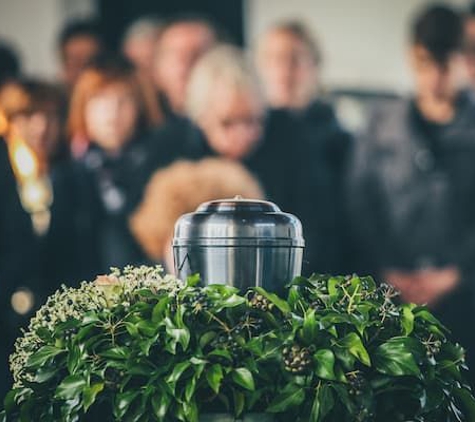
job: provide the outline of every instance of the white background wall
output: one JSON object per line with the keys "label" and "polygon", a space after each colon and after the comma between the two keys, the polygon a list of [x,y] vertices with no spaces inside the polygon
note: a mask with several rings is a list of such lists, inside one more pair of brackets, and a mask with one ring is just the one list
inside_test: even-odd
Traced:
{"label": "white background wall", "polygon": [[53,79],[57,73],[57,61],[56,42],[57,36],[65,21],[73,17],[83,17],[93,15],[95,11],[95,0],[0,0],[0,38],[10,42],[20,53],[25,72],[31,75]]}
{"label": "white background wall", "polygon": [[[405,90],[410,86],[410,78],[405,63],[405,52],[408,25],[414,12],[427,3],[427,0],[245,0],[247,17],[246,26],[247,39],[251,45],[260,33],[271,23],[284,18],[299,18],[304,20],[319,37],[324,51],[324,79],[329,86],[360,86],[374,88]],[[95,15],[96,9],[96,0],[0,0],[0,37],[11,41],[21,53],[26,73],[54,79],[57,67],[57,59],[55,47],[56,36],[66,20],[72,17]],[[469,0],[445,0],[450,3],[462,6],[468,4]]]}
{"label": "white background wall", "polygon": [[[427,0],[247,0],[247,25],[246,32],[250,45],[254,44],[256,37],[275,21],[294,18],[303,19],[320,39],[324,56],[324,81],[331,86],[358,86],[374,88],[405,90],[410,87],[410,75],[405,63],[406,53],[407,32],[414,13],[427,4]],[[463,7],[469,4],[469,0],[446,0],[445,2]]]}

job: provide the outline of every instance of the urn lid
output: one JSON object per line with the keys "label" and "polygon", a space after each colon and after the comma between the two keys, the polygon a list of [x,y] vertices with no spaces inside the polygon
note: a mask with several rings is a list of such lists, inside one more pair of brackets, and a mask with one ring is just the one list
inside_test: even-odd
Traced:
{"label": "urn lid", "polygon": [[231,199],[225,199],[212,201],[201,204],[194,213],[184,214],[175,225],[174,246],[188,245],[192,244],[207,246],[285,246],[304,247],[304,241],[302,233],[302,226],[298,218],[293,215],[282,212],[278,206],[268,201],[245,199],[239,196]]}

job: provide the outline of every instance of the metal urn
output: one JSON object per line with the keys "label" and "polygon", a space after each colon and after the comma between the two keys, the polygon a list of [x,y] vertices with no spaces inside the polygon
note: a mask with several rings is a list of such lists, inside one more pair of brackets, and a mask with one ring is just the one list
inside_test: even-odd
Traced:
{"label": "metal urn", "polygon": [[302,226],[298,218],[290,214],[284,213],[272,202],[256,200],[248,200],[237,197],[233,199],[218,200],[205,203],[199,206],[196,212],[183,215],[176,223],[173,243],[175,271],[182,280],[193,274],[200,274],[202,285],[213,284],[224,284],[234,286],[243,291],[250,287],[260,286],[269,291],[281,292],[286,284],[301,273],[304,245]]}

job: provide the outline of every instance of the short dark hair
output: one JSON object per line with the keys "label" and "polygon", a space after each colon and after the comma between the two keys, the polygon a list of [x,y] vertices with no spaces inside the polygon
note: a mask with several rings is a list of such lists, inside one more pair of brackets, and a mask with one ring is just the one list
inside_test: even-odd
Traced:
{"label": "short dark hair", "polygon": [[104,39],[102,31],[98,21],[91,19],[84,19],[80,20],[76,20],[68,22],[63,28],[60,33],[58,39],[58,45],[61,51],[64,47],[71,39],[78,37],[87,36],[96,39],[99,44],[104,45]]}
{"label": "short dark hair", "polygon": [[412,28],[412,40],[413,44],[421,45],[429,51],[435,61],[442,63],[446,62],[450,54],[462,50],[464,37],[463,20],[461,13],[445,5],[434,5],[427,8],[415,18]]}
{"label": "short dark hair", "polygon": [[20,61],[16,52],[11,46],[6,43],[0,41],[0,85],[10,79],[17,78],[20,73]]}

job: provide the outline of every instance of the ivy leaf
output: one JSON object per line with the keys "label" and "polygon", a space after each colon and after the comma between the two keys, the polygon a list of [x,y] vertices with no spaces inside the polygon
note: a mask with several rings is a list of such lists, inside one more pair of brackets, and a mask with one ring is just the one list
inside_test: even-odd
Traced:
{"label": "ivy leaf", "polygon": [[371,361],[369,355],[360,338],[357,334],[353,332],[345,336],[342,340],[337,343],[340,347],[347,349],[350,353],[366,366],[371,366]]}
{"label": "ivy leaf", "polygon": [[403,334],[407,336],[411,334],[413,332],[414,326],[414,315],[412,310],[412,306],[408,304],[406,304],[402,306],[401,319],[401,323],[403,331]]}
{"label": "ivy leaf", "polygon": [[97,396],[104,388],[104,382],[98,382],[91,385],[92,386],[87,386],[84,388],[83,395],[83,406],[85,411],[87,411],[91,405],[95,402]]}
{"label": "ivy leaf", "polygon": [[243,367],[242,368],[238,368],[234,370],[233,369],[232,375],[231,375],[234,382],[239,385],[248,390],[253,391],[255,390],[255,386],[254,379],[252,374],[247,368]]}
{"label": "ivy leaf", "polygon": [[303,339],[310,344],[314,343],[317,337],[318,330],[318,326],[316,318],[315,310],[311,308],[311,310],[306,312],[304,318],[303,326],[302,331]]}
{"label": "ivy leaf", "polygon": [[302,404],[305,399],[305,392],[303,388],[297,385],[293,384],[287,384],[287,386],[283,389],[281,393],[276,396],[265,411],[272,413],[281,413],[286,411],[291,408],[296,407]]}
{"label": "ivy leaf", "polygon": [[181,362],[175,365],[172,372],[168,377],[167,379],[167,383],[169,384],[173,391],[175,391],[175,388],[176,384],[185,371],[191,366],[191,362],[187,361],[183,362]]}
{"label": "ivy leaf", "polygon": [[332,391],[329,385],[325,384],[316,389],[315,395],[311,410],[309,422],[316,422],[323,421],[334,405],[334,400]]}
{"label": "ivy leaf", "polygon": [[374,357],[374,365],[376,370],[384,374],[395,376],[403,376],[407,375],[412,376],[420,376],[420,370],[416,362],[413,348],[409,347],[407,342],[408,338],[402,337],[395,337],[382,344],[375,350]]}
{"label": "ivy leaf", "polygon": [[220,389],[221,384],[223,377],[223,373],[221,365],[217,364],[213,364],[206,372],[206,378],[208,382],[209,385],[216,394],[218,394]]}
{"label": "ivy leaf", "polygon": [[79,375],[70,375],[65,378],[59,385],[56,389],[55,394],[55,398],[66,400],[74,398],[81,393],[86,385],[86,381],[84,377]]}
{"label": "ivy leaf", "polygon": [[331,350],[327,349],[323,349],[318,351],[314,354],[315,368],[315,374],[322,379],[335,380],[336,378],[334,371],[335,358],[334,354]]}
{"label": "ivy leaf", "polygon": [[114,405],[113,413],[115,417],[120,420],[126,413],[130,407],[130,406],[135,399],[141,392],[137,390],[130,390],[122,393],[117,394],[116,399]]}
{"label": "ivy leaf", "polygon": [[48,360],[66,351],[65,350],[52,346],[47,345],[42,347],[32,355],[28,359],[26,366],[30,368],[38,368],[45,364]]}
{"label": "ivy leaf", "polygon": [[284,300],[280,298],[276,294],[267,292],[267,291],[260,287],[257,287],[252,290],[254,290],[266,298],[278,308],[282,313],[287,314],[290,312],[290,307],[288,303]]}

